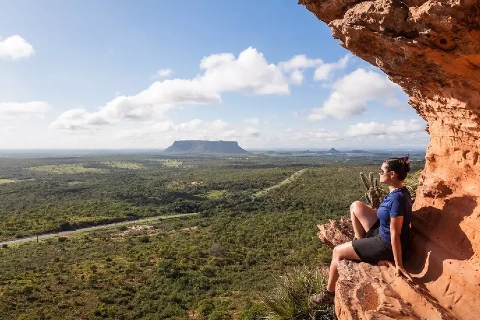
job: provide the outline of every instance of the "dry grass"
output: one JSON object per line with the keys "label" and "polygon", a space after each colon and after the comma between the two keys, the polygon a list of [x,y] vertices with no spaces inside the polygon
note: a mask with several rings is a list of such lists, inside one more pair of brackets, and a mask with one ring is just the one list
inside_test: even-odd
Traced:
{"label": "dry grass", "polygon": [[131,162],[121,161],[111,161],[109,162],[101,162],[101,163],[109,166],[112,167],[124,169],[131,169],[133,170],[144,169],[144,166],[140,164]]}
{"label": "dry grass", "polygon": [[89,173],[102,173],[106,171],[99,168],[87,168],[80,164],[61,164],[57,165],[46,165],[26,168],[35,171],[39,171],[44,172],[60,174]]}
{"label": "dry grass", "polygon": [[9,183],[13,183],[17,182],[17,180],[9,179],[0,179],[0,185]]}

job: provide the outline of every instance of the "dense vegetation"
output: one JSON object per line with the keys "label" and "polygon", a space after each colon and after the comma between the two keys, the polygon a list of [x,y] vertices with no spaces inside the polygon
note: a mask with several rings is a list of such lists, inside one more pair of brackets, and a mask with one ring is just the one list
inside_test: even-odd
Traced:
{"label": "dense vegetation", "polygon": [[273,164],[259,162],[249,168],[247,160],[237,159],[222,161],[218,159],[187,159],[180,161],[174,161],[170,159],[135,159],[119,161],[105,161],[109,159],[66,159],[29,159],[1,161],[0,176],[4,181],[0,186],[0,240],[62,230],[69,230],[88,226],[157,215],[186,213],[207,211],[232,198],[246,197],[287,177],[298,169],[294,167],[279,169]]}
{"label": "dense vegetation", "polygon": [[[277,278],[300,266],[315,266],[329,261],[331,252],[316,239],[316,223],[347,214],[349,203],[363,196],[359,172],[378,171],[379,164],[329,164],[316,158],[281,157],[164,159],[144,156],[110,157],[97,158],[27,159],[2,161],[0,177],[8,182],[0,183],[1,239],[112,221],[164,214],[199,212],[199,215],[149,223],[145,228],[132,229],[125,226],[106,230],[80,234],[0,248],[0,314],[6,319],[227,319],[259,319],[267,314],[259,298],[271,290]],[[255,198],[256,193],[280,182],[305,167],[305,172],[290,182]]]}

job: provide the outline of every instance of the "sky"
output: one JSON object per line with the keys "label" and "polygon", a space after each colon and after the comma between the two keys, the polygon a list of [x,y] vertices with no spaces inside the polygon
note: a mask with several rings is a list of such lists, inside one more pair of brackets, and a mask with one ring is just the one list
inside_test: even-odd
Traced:
{"label": "sky", "polygon": [[166,148],[176,140],[234,140],[246,149],[363,149],[425,149],[429,141],[425,122],[407,102],[408,98],[399,86],[390,81],[382,71],[348,52],[332,37],[330,29],[294,0],[213,0],[191,1],[157,0],[130,1],[122,0],[42,0],[0,0],[0,149],[21,149],[64,148],[73,149]]}

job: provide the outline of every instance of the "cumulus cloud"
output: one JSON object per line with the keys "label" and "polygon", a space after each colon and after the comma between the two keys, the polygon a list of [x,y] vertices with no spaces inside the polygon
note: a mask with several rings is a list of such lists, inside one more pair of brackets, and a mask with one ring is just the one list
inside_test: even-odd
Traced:
{"label": "cumulus cloud", "polygon": [[61,114],[50,126],[51,128],[59,130],[79,130],[94,129],[100,126],[110,124],[107,120],[97,113],[89,113],[84,109],[78,108],[69,110]]}
{"label": "cumulus cloud", "polygon": [[204,70],[204,74],[200,77],[200,81],[208,87],[213,88],[218,92],[245,92],[259,94],[290,94],[288,81],[280,68],[273,64],[269,64],[262,54],[258,52],[255,48],[250,47],[240,53],[237,59],[232,53],[216,54],[203,58],[200,64],[200,68]]}
{"label": "cumulus cloud", "polygon": [[280,68],[286,73],[290,73],[289,78],[291,84],[298,85],[302,85],[304,78],[303,73],[305,69],[311,68],[319,66],[323,64],[323,59],[309,59],[306,55],[302,54],[303,55],[296,55],[289,60],[279,63]]}
{"label": "cumulus cloud", "polygon": [[95,125],[114,124],[120,121],[129,120],[145,121],[159,119],[168,111],[176,106],[183,105],[218,103],[222,101],[221,94],[225,92],[241,92],[261,95],[272,94],[284,95],[290,93],[289,83],[287,78],[278,66],[268,63],[262,54],[255,49],[251,47],[240,53],[237,59],[232,53],[215,54],[203,58],[200,63],[200,69],[204,72],[193,79],[177,79],[158,81],[154,82],[149,88],[135,95],[129,96],[119,96],[94,112],[74,112],[66,111],[66,115],[62,114],[51,124],[51,128],[69,130],[88,129]]}
{"label": "cumulus cloud", "polygon": [[168,121],[158,122],[152,125],[146,126],[136,129],[120,130],[116,135],[117,140],[152,141],[168,141],[169,144],[175,140],[191,139],[208,140],[231,139],[246,140],[260,136],[260,132],[256,128],[248,127],[243,130],[235,129],[223,120],[218,120],[211,122],[206,122],[199,119],[195,119],[190,121],[178,124]]}
{"label": "cumulus cloud", "polygon": [[329,79],[334,70],[339,70],[344,69],[347,65],[351,57],[350,55],[347,55],[342,58],[336,62],[332,63],[328,63],[322,64],[315,69],[314,76],[314,80],[316,81],[320,81]]}
{"label": "cumulus cloud", "polygon": [[174,74],[172,70],[170,69],[160,69],[162,70],[158,70],[156,74],[156,77],[161,78],[163,78],[171,76]]}
{"label": "cumulus cloud", "polygon": [[256,118],[245,119],[244,122],[248,124],[258,125],[260,123],[260,119],[255,117]]}
{"label": "cumulus cloud", "polygon": [[359,115],[366,111],[367,102],[377,100],[382,101],[387,105],[391,106],[401,104],[397,97],[400,90],[399,86],[390,81],[387,77],[374,72],[360,68],[347,75],[333,84],[333,90],[329,97],[322,107],[313,109],[307,118],[310,120],[322,120],[329,116],[339,119],[345,119],[355,115]]}
{"label": "cumulus cloud", "polygon": [[314,80],[318,81],[323,80],[327,80],[335,69],[336,70],[344,69],[347,65],[350,59],[351,55],[347,55],[336,62],[332,63],[326,63],[321,59],[311,59],[304,55],[296,55],[289,60],[280,63],[279,65],[282,70],[286,73],[290,73],[289,79],[292,84],[297,85],[302,84],[304,78],[303,74],[304,70],[311,68],[315,68],[314,76]]}
{"label": "cumulus cloud", "polygon": [[252,127],[248,127],[245,129],[245,133],[249,136],[254,137],[258,137],[260,135],[260,131],[259,133],[258,129]]}
{"label": "cumulus cloud", "polygon": [[32,56],[35,52],[34,47],[19,35],[15,35],[7,38],[3,40],[0,37],[0,58],[14,60],[25,58]]}
{"label": "cumulus cloud", "polygon": [[331,141],[335,141],[341,139],[341,135],[337,132],[331,131],[321,128],[316,128],[309,130],[298,130],[290,128],[287,128],[286,131],[289,135],[288,136],[293,140],[302,141],[302,143],[308,142]]}
{"label": "cumulus cloud", "polygon": [[296,70],[291,73],[289,78],[291,83],[295,85],[299,85],[302,84],[303,80],[303,75],[301,71],[300,70]]}
{"label": "cumulus cloud", "polygon": [[427,124],[425,121],[419,121],[415,119],[411,119],[410,121],[399,120],[393,121],[392,125],[388,128],[388,133],[413,133],[424,132]]}
{"label": "cumulus cloud", "polygon": [[410,121],[400,120],[393,121],[392,124],[388,125],[372,121],[368,123],[360,123],[350,126],[345,133],[345,136],[351,137],[362,136],[387,135],[393,135],[415,133],[425,132],[424,131],[426,124],[419,121],[415,119],[411,119]]}
{"label": "cumulus cloud", "polygon": [[34,101],[30,102],[23,103],[17,102],[0,102],[0,119],[4,119],[27,118],[33,116],[43,117],[43,115],[51,110],[50,106],[47,102],[39,101]]}
{"label": "cumulus cloud", "polygon": [[7,126],[3,128],[0,130],[0,131],[5,132],[14,130],[18,127],[12,126]]}
{"label": "cumulus cloud", "polygon": [[311,59],[302,54],[303,55],[296,55],[289,60],[287,61],[281,62],[279,65],[284,71],[289,72],[293,71],[298,70],[315,67],[322,65],[324,63],[322,59]]}

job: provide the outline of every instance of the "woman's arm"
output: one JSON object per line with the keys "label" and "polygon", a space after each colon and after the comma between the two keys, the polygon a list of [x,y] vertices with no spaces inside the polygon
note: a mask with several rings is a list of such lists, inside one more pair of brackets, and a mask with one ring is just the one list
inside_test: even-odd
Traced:
{"label": "woman's arm", "polygon": [[392,217],[390,222],[391,242],[394,259],[396,268],[395,269],[395,275],[398,276],[402,274],[410,280],[412,279],[408,272],[403,268],[402,252],[400,236],[404,218],[403,216]]}

